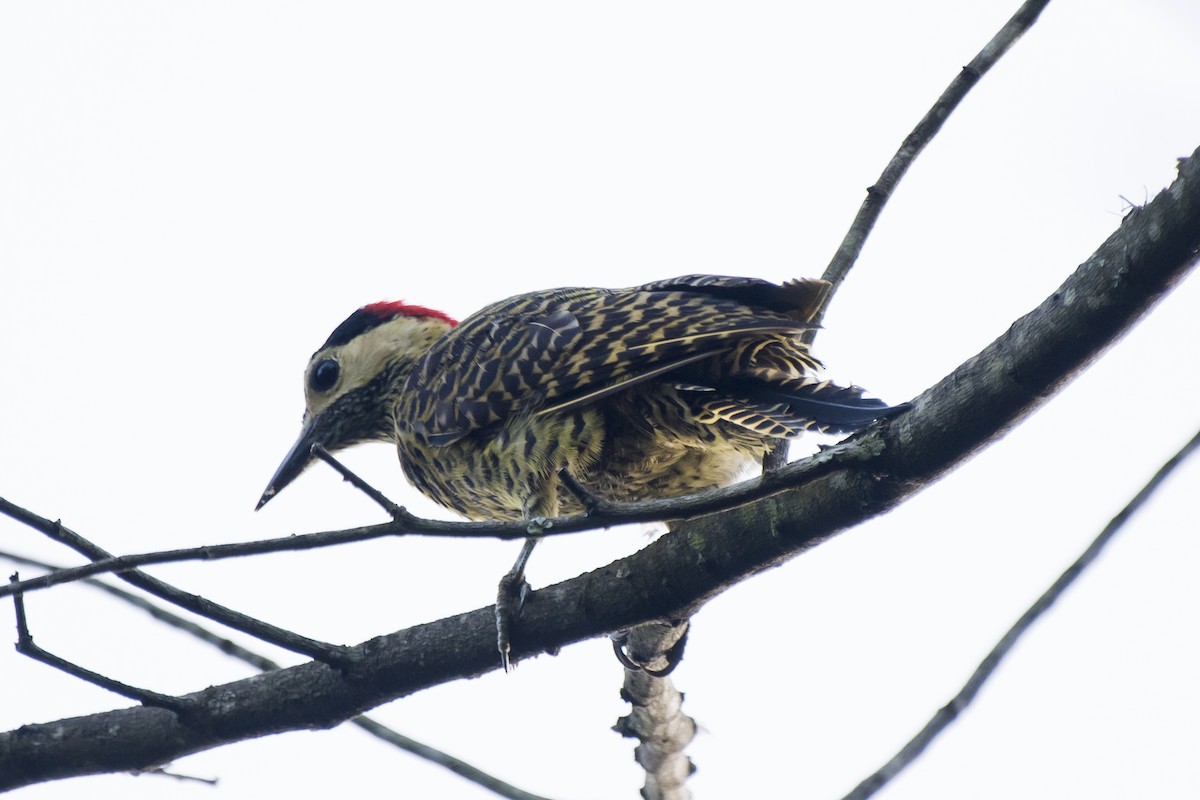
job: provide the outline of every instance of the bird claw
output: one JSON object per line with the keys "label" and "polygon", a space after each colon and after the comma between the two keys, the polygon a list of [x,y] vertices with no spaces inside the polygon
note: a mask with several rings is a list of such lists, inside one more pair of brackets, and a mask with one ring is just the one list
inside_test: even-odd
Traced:
{"label": "bird claw", "polygon": [[672,673],[682,660],[687,638],[686,632],[665,653],[660,654],[667,662],[666,666],[660,669],[655,669],[633,657],[626,648],[630,640],[630,631],[620,631],[610,636],[613,646],[614,654],[625,669],[636,672],[642,672],[652,677],[659,678],[665,677]]}
{"label": "bird claw", "polygon": [[610,636],[615,656],[624,668],[633,671],[640,671],[644,668],[630,656],[625,649],[629,641],[629,631],[620,631]]}
{"label": "bird claw", "polygon": [[552,520],[545,517],[531,517],[527,522],[527,526],[526,531],[529,536],[540,536],[546,533],[553,525]]}

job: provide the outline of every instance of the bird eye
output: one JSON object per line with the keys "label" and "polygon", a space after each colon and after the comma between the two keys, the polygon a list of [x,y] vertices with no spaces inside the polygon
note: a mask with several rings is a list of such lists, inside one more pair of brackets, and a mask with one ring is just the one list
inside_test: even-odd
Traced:
{"label": "bird eye", "polygon": [[328,358],[319,362],[312,370],[309,380],[310,387],[316,392],[325,392],[332,388],[338,380],[340,369],[338,362]]}

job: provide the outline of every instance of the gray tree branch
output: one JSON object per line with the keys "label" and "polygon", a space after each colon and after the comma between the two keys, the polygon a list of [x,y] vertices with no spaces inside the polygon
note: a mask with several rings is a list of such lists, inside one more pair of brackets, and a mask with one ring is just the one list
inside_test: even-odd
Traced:
{"label": "gray tree branch", "polygon": [[[525,657],[652,620],[685,617],[728,586],[793,556],[904,501],[999,437],[1033,411],[1132,326],[1191,269],[1200,254],[1200,154],[1182,162],[1178,179],[1146,206],[1131,213],[1113,235],[1048,298],[977,355],[914,400],[912,411],[855,436],[860,457],[804,486],[727,511],[681,522],[669,533],[636,554],[592,572],[531,594],[515,630],[515,656]],[[86,774],[142,769],[197,751],[279,731],[331,727],[374,706],[434,685],[496,669],[493,608],[483,608],[376,638],[357,646],[342,670],[312,662],[187,694],[192,710],[184,717],[163,708],[136,707],[35,725],[0,734],[0,789]]]}

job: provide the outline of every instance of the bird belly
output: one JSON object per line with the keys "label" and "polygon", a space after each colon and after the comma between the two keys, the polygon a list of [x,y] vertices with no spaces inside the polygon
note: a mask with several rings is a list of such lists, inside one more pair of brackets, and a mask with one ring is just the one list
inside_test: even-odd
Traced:
{"label": "bird belly", "polygon": [[654,430],[647,434],[633,435],[618,433],[609,438],[602,458],[593,470],[578,476],[583,486],[593,493],[613,501],[622,502],[681,496],[731,484],[746,477],[767,449],[757,441],[750,443],[720,436],[680,438],[676,433]]}
{"label": "bird belly", "polygon": [[401,464],[410,481],[429,498],[473,520],[526,519],[582,512],[585,506],[562,482],[560,472],[565,469],[589,493],[616,503],[679,496],[728,485],[746,476],[769,448],[773,440],[726,421],[698,422],[689,404],[672,389],[649,387],[641,391],[621,393],[606,402],[560,414],[528,415],[488,431],[479,431],[446,445],[434,446],[411,436],[398,437]]}
{"label": "bird belly", "polygon": [[604,439],[601,413],[596,408],[583,408],[567,414],[522,417],[491,431],[481,431],[444,446],[435,447],[404,436],[398,441],[399,457],[407,477],[421,492],[442,505],[474,520],[550,517],[582,510],[582,505],[560,485],[559,471],[566,469],[577,475],[589,471],[600,455]]}

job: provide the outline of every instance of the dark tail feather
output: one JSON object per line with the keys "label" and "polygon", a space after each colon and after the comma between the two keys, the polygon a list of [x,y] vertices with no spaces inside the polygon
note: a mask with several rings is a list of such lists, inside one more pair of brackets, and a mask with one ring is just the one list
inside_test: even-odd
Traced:
{"label": "dark tail feather", "polygon": [[863,388],[855,386],[843,387],[826,382],[808,381],[795,381],[784,384],[749,383],[739,388],[755,400],[783,404],[788,410],[788,415],[795,420],[809,420],[815,423],[812,427],[826,432],[843,433],[854,431],[877,419],[897,413],[908,408],[908,404],[892,406],[877,398],[863,397]]}
{"label": "dark tail feather", "polygon": [[816,397],[793,398],[789,403],[790,407],[798,416],[814,420],[817,427],[824,431],[837,433],[852,432],[879,418],[898,412],[902,408],[889,406],[878,399],[861,397],[852,402],[834,401]]}

